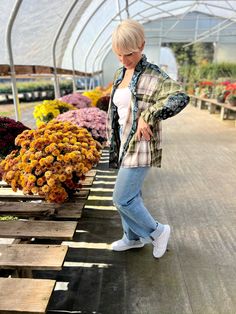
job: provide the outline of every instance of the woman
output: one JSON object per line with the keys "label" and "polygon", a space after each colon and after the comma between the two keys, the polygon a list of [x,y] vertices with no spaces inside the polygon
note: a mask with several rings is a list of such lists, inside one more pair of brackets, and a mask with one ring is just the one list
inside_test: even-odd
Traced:
{"label": "woman", "polygon": [[189,102],[189,97],[181,91],[180,85],[174,81],[156,65],[148,62],[142,53],[145,45],[144,30],[141,24],[133,20],[129,19],[121,22],[114,31],[112,37],[112,49],[123,66],[117,70],[114,80],[108,115],[108,135],[110,139],[110,167],[119,169],[113,194],[113,202],[120,214],[124,233],[123,238],[112,243],[112,250],[117,251],[123,251],[134,248],[141,248],[146,243],[152,241],[153,245],[153,256],[159,258],[165,254],[170,234],[170,226],[162,224],[152,217],[143,202],[141,190],[144,179],[150,167],[161,167],[161,126],[160,121],[175,115],[183,109]]}

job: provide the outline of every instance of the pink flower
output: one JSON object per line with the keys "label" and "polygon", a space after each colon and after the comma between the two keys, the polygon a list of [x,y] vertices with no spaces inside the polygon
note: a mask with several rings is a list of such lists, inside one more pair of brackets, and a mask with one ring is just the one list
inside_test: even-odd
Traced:
{"label": "pink flower", "polygon": [[83,127],[87,129],[92,135],[96,140],[102,143],[106,141],[106,127],[107,113],[95,107],[90,107],[88,108],[82,108],[78,110],[69,111],[62,114],[58,115],[56,119],[60,121],[69,121],[81,127]]}
{"label": "pink flower", "polygon": [[60,98],[61,101],[74,105],[77,109],[89,107],[91,104],[91,100],[87,97],[78,93],[72,93],[74,94],[69,94],[64,96]]}

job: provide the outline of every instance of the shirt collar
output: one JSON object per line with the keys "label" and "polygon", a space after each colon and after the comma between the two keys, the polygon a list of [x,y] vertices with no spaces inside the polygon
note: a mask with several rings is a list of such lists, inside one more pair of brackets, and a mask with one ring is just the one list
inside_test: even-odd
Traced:
{"label": "shirt collar", "polygon": [[146,55],[143,54],[142,57],[138,63],[135,68],[135,72],[139,72],[143,71],[143,70],[147,65],[148,64],[147,60]]}
{"label": "shirt collar", "polygon": [[[135,68],[134,72],[136,75],[143,71],[143,70],[147,65],[148,64],[146,56],[143,54],[141,59],[140,60],[137,64]],[[123,68],[120,68],[120,72],[117,77],[114,83],[115,86],[117,86],[122,80],[124,76],[126,70],[125,67],[121,67]]]}

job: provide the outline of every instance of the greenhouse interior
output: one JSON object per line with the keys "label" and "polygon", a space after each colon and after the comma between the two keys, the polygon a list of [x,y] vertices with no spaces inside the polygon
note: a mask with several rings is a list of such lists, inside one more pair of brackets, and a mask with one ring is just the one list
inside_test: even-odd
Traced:
{"label": "greenhouse interior", "polygon": [[0,0],[0,200],[0,313],[122,314],[236,314],[236,228],[236,40],[236,0]]}

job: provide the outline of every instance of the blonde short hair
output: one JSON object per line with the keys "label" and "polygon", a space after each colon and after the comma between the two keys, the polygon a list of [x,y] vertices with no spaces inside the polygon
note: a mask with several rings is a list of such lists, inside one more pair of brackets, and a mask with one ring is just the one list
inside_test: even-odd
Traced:
{"label": "blonde short hair", "polygon": [[112,49],[115,53],[120,52],[124,54],[126,54],[139,51],[145,42],[144,29],[142,25],[136,21],[131,19],[126,19],[121,22],[116,28],[113,32],[112,37]]}

